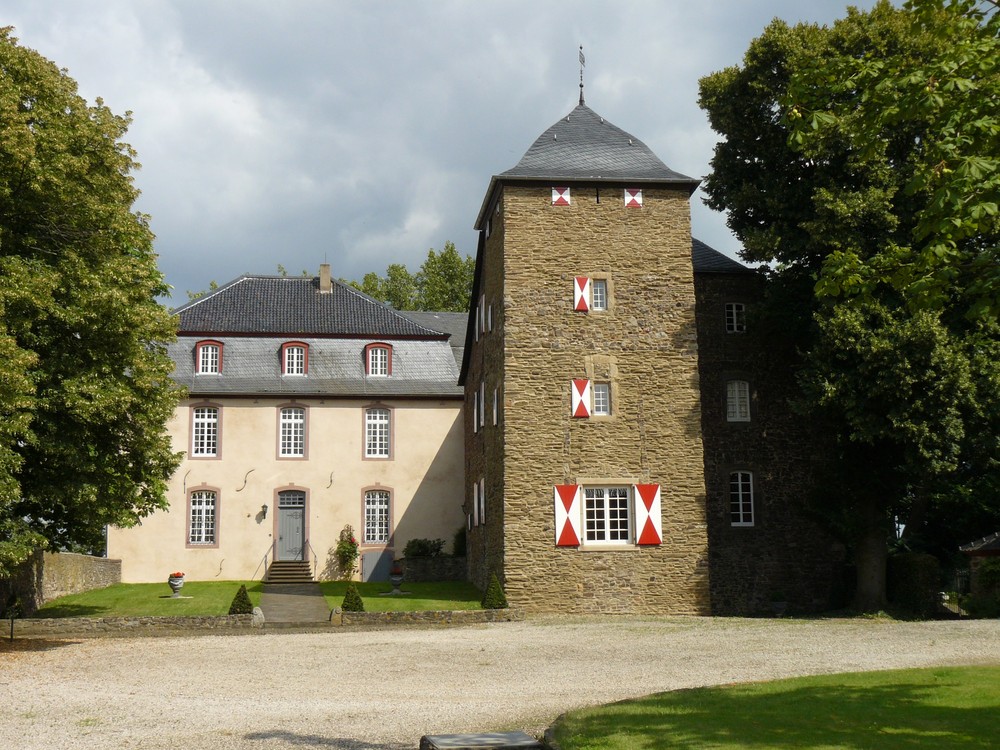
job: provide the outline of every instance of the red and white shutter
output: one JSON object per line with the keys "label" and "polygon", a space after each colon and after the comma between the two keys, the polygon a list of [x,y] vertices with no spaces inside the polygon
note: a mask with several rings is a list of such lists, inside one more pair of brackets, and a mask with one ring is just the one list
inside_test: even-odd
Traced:
{"label": "red and white shutter", "polygon": [[572,416],[575,418],[589,418],[591,415],[591,381],[586,379],[572,379]]}
{"label": "red and white shutter", "polygon": [[555,540],[556,546],[580,546],[580,500],[581,494],[579,485],[556,485],[554,489],[555,531]]}
{"label": "red and white shutter", "polygon": [[660,485],[653,484],[634,485],[636,527],[637,531],[636,545],[660,545],[662,541],[662,521]]}
{"label": "red and white shutter", "polygon": [[643,203],[642,193],[642,189],[624,189],[624,201],[625,207],[630,207],[641,208]]}
{"label": "red and white shutter", "polygon": [[561,206],[565,206],[570,205],[570,187],[552,187],[552,205]]}
{"label": "red and white shutter", "polygon": [[574,311],[589,311],[591,295],[591,278],[583,276],[577,276],[574,280]]}

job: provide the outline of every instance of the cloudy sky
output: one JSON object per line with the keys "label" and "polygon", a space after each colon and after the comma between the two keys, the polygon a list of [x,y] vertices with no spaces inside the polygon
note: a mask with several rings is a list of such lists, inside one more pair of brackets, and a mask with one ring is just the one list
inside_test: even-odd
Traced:
{"label": "cloudy sky", "polygon": [[[431,248],[439,249],[450,239],[463,253],[475,253],[474,221],[491,176],[512,167],[541,132],[575,106],[579,93],[578,46],[584,45],[587,106],[642,140],[671,168],[696,178],[706,175],[716,138],[696,102],[699,77],[739,62],[749,43],[773,19],[829,23],[846,14],[843,0],[652,0],[644,1],[432,0],[345,2],[337,0],[4,0],[0,25],[12,25],[19,40],[67,69],[88,101],[100,96],[117,113],[134,113],[127,139],[139,152],[139,209],[151,215],[162,270],[174,290],[171,306],[186,302],[186,293],[248,273],[275,273],[279,263],[294,274],[330,261],[335,275],[351,279],[400,261],[415,272]],[[739,249],[722,216],[703,206],[700,191],[692,199],[694,235],[733,256]],[[874,0],[852,3],[868,9]]]}

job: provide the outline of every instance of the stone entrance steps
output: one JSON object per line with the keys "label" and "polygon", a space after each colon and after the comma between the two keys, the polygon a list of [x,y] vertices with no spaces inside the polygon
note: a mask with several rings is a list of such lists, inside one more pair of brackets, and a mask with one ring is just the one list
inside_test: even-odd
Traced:
{"label": "stone entrance steps", "polygon": [[313,579],[311,567],[308,561],[273,561],[269,567],[265,576],[264,581],[271,584],[294,584],[313,583]]}

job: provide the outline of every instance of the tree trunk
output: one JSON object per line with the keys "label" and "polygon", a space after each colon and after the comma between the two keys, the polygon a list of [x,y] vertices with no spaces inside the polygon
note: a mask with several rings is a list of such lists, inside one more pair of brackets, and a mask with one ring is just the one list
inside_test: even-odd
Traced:
{"label": "tree trunk", "polygon": [[887,602],[886,595],[886,573],[888,552],[887,537],[884,514],[877,502],[869,501],[868,506],[860,510],[860,520],[862,524],[855,548],[856,587],[853,605],[856,610],[863,612],[876,612],[885,608]]}

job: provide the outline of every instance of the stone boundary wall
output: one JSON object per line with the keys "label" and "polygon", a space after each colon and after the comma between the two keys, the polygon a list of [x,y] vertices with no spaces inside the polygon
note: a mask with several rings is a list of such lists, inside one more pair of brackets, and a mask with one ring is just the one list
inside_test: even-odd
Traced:
{"label": "stone boundary wall", "polygon": [[[262,626],[254,623],[253,615],[230,615],[221,617],[201,616],[21,619],[14,620],[14,637],[52,638],[109,637],[187,636],[198,634],[220,634],[228,632],[260,632],[268,629],[266,622]],[[418,611],[410,612],[335,612],[329,622],[306,623],[290,627],[285,623],[276,624],[271,630],[293,632],[297,629],[321,630],[325,628],[344,626],[362,629],[374,629],[397,626],[454,626],[523,620],[523,612],[518,609],[495,610]],[[0,624],[0,638],[10,637],[9,620],[2,620]]]}
{"label": "stone boundary wall", "polygon": [[121,582],[121,561],[73,553],[59,553],[43,552],[38,550],[18,570],[12,578],[0,581],[0,610],[14,593],[20,598],[26,614],[32,614],[45,603],[61,596],[97,589]]}
{"label": "stone boundary wall", "polygon": [[466,557],[439,556],[437,557],[419,557],[403,558],[404,581],[415,582],[462,581],[468,581]]}

